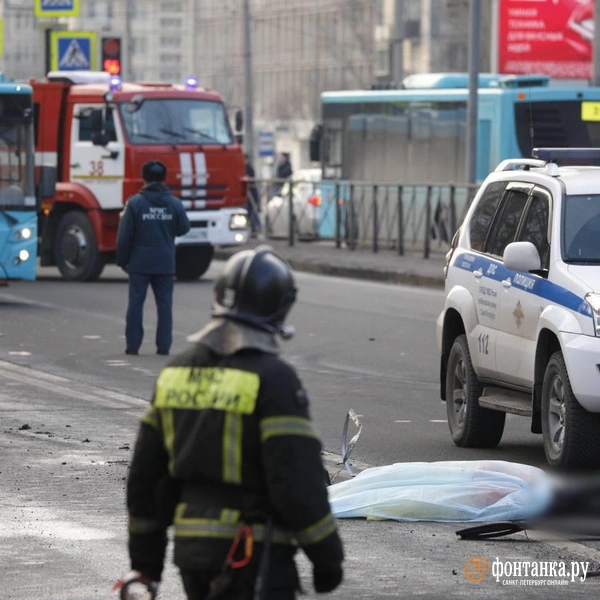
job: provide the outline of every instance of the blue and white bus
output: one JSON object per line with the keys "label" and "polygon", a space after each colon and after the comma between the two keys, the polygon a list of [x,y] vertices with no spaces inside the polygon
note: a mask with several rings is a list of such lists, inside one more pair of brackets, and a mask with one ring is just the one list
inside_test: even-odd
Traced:
{"label": "blue and white bus", "polygon": [[[335,235],[335,204],[346,204],[349,195],[347,182],[364,182],[379,185],[380,208],[379,229],[397,230],[392,221],[398,222],[398,210],[390,211],[389,204],[396,204],[397,193],[390,186],[404,186],[404,224],[411,229],[416,221],[414,240],[423,240],[426,233],[421,216],[428,207],[427,186],[434,184],[436,189],[433,211],[446,210],[450,184],[462,185],[466,178],[468,74],[416,74],[406,78],[402,89],[325,92],[321,95],[322,121],[313,131],[311,139],[311,160],[320,162],[324,180],[341,182],[336,199],[332,186],[323,181],[321,188],[323,200],[319,230],[320,237],[329,238]],[[511,76],[481,74],[479,78],[478,101],[478,144],[476,176],[480,182],[505,158],[530,157],[533,147],[600,147],[600,88],[553,86],[549,77],[541,75]],[[372,217],[373,191],[363,186],[361,202],[357,209],[367,215],[363,225],[358,225],[358,238],[363,239],[374,236],[365,226]],[[473,189],[465,187],[452,195],[459,220],[473,194]],[[346,209],[342,209],[342,229],[346,220]],[[395,237],[393,233],[385,236],[390,242]]]}
{"label": "blue and white bus", "polygon": [[[325,178],[383,182],[423,183],[430,182],[465,182],[468,84],[468,74],[426,74],[407,77],[404,81],[404,89],[328,92],[322,94],[321,156],[312,156],[321,160]],[[481,74],[479,80],[477,178],[479,182],[505,158],[530,157],[533,147],[600,147],[600,88],[580,87],[555,87],[547,76],[506,76]]]}
{"label": "blue and white bus", "polygon": [[36,199],[34,175],[34,114],[32,100],[32,89],[29,85],[7,81],[0,73],[0,285],[5,284],[10,280],[34,280],[36,276],[38,203]]}

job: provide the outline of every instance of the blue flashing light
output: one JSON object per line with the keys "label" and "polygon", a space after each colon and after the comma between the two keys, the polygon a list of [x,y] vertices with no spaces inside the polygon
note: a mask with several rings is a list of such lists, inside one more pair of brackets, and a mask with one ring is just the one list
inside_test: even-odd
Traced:
{"label": "blue flashing light", "polygon": [[122,81],[121,77],[117,76],[112,76],[110,79],[110,90],[114,92],[114,91],[118,91],[122,89]]}
{"label": "blue flashing light", "polygon": [[186,89],[191,90],[197,89],[199,83],[197,78],[192,76],[191,76],[186,79]]}
{"label": "blue flashing light", "polygon": [[600,148],[534,148],[532,152],[532,157],[551,162],[564,161],[568,161],[574,164],[572,161],[596,161],[600,160]]}

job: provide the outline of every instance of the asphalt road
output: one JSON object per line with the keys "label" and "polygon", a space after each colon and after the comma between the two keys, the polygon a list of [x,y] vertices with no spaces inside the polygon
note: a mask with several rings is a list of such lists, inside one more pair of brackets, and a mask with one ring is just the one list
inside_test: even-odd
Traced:
{"label": "asphalt road", "polygon": [[[499,449],[487,451],[458,449],[449,439],[445,405],[439,398],[439,366],[435,338],[435,320],[443,305],[443,291],[323,277],[298,273],[299,299],[288,320],[298,329],[294,339],[282,343],[284,355],[298,370],[311,399],[313,417],[327,450],[339,453],[344,419],[349,407],[361,415],[363,431],[353,458],[375,465],[404,461],[457,460],[479,458],[496,458],[544,466],[541,438],[530,434],[525,419],[509,417],[504,439]],[[36,283],[16,283],[1,292],[0,358],[57,374],[76,374],[81,381],[149,399],[155,375],[167,359],[155,355],[154,335],[155,311],[151,296],[146,304],[146,337],[139,357],[124,356],[124,320],[127,292],[126,277],[112,266],[97,283],[68,283],[60,280],[53,269],[43,269]],[[174,353],[187,347],[186,336],[200,328],[210,315],[213,278],[221,263],[216,263],[205,280],[175,286]]]}
{"label": "asphalt road", "polygon": [[[155,355],[153,301],[149,298],[146,315],[147,336],[140,357],[124,356],[124,316],[127,288],[125,275],[110,267],[98,283],[69,283],[60,281],[53,270],[42,270],[37,283],[18,283],[0,291],[0,567],[4,597],[16,600],[35,599],[78,600],[108,598],[111,583],[127,568],[125,539],[124,480],[140,414],[151,393],[154,378],[167,359]],[[529,433],[525,420],[509,419],[503,444],[494,452],[456,449],[449,437],[444,406],[438,395],[435,319],[444,301],[442,292],[298,274],[299,300],[289,319],[297,328],[296,338],[284,344],[284,355],[296,366],[310,395],[314,420],[327,450],[338,453],[344,416],[351,407],[361,416],[363,430],[354,457],[373,466],[395,462],[494,458],[544,466],[541,440]],[[477,598],[515,597],[515,590],[489,579],[477,584],[466,580],[462,569],[471,556],[557,560],[590,560],[594,569],[600,560],[598,543],[528,542],[522,534],[507,542],[458,542],[452,525],[354,521],[340,522],[348,556],[346,584],[332,598],[470,597]],[[186,348],[186,335],[198,329],[209,316],[214,268],[205,281],[176,285],[175,352]],[[162,596],[166,600],[182,598],[175,570],[168,566]],[[569,584],[568,597],[583,598],[598,594],[596,581]],[[556,597],[566,591],[523,587],[518,597]],[[300,560],[304,586],[310,588],[309,566]]]}

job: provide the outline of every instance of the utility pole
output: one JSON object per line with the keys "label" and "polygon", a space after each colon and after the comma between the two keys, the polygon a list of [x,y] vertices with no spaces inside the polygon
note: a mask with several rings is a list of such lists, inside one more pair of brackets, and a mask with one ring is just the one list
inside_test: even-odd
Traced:
{"label": "utility pole", "polygon": [[250,0],[244,0],[243,8],[244,28],[244,57],[245,79],[245,134],[244,143],[246,152],[251,162],[254,162],[254,137],[253,114],[253,84],[252,61],[251,19],[251,13]]}
{"label": "utility pole", "polygon": [[478,129],[478,89],[479,69],[481,8],[480,0],[470,0],[469,15],[470,28],[469,37],[469,90],[467,108],[467,149],[466,156],[467,160],[466,171],[466,175],[467,183],[476,183],[477,151]]}
{"label": "utility pole", "polygon": [[192,11],[191,22],[191,42],[190,46],[191,50],[191,70],[190,75],[197,78],[200,76],[197,69],[197,54],[196,31],[197,16],[198,6],[197,0],[191,0],[191,7]]}
{"label": "utility pole", "polygon": [[395,0],[394,11],[394,29],[392,51],[392,80],[399,86],[404,78],[403,63],[404,16],[403,5],[405,0]]}
{"label": "utility pole", "polygon": [[595,6],[594,27],[593,50],[592,80],[592,86],[600,86],[600,0],[595,0]]}
{"label": "utility pole", "polygon": [[134,46],[133,42],[132,25],[134,6],[134,0],[126,0],[125,5],[125,25],[126,47],[126,62],[125,77],[130,81],[134,80],[133,69],[133,50]]}
{"label": "utility pole", "polygon": [[499,0],[492,0],[491,17],[491,37],[490,60],[490,73],[496,74],[499,70]]}

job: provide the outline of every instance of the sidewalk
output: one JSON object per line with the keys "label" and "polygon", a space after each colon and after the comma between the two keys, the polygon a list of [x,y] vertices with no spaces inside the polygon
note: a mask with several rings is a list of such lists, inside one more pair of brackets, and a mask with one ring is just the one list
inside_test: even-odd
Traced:
{"label": "sidewalk", "polygon": [[424,259],[422,252],[408,251],[402,257],[392,250],[382,249],[377,253],[373,253],[371,248],[362,248],[352,251],[344,247],[337,249],[333,240],[316,242],[297,242],[291,248],[286,240],[269,240],[249,240],[248,244],[242,247],[226,248],[216,248],[215,259],[225,260],[240,249],[253,248],[262,244],[267,244],[288,261],[295,270],[334,276],[429,287],[442,288],[444,284],[443,269],[445,262],[445,253],[432,250],[430,259]]}

